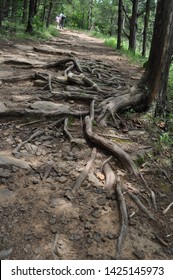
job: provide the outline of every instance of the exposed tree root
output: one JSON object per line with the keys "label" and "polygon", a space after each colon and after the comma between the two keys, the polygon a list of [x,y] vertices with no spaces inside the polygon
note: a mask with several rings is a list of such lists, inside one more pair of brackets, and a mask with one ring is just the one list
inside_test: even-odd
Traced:
{"label": "exposed tree root", "polygon": [[120,180],[118,180],[116,190],[119,203],[120,207],[121,221],[121,228],[119,236],[117,241],[116,250],[116,259],[121,259],[122,249],[123,244],[127,234],[128,228],[128,217],[126,205],[124,197],[122,191],[121,184]]}
{"label": "exposed tree root", "polygon": [[110,192],[110,193],[114,191],[115,191],[115,187],[117,179],[115,174],[109,164],[108,161],[112,159],[112,156],[110,157],[103,163],[102,168],[103,172],[105,176],[105,187],[104,185],[105,190]]}
{"label": "exposed tree root", "polygon": [[163,212],[163,214],[166,214],[171,207],[173,206],[173,201],[172,204],[171,202]]}
{"label": "exposed tree root", "polygon": [[55,100],[79,100],[90,103],[93,100],[98,100],[102,99],[100,97],[96,95],[82,92],[79,89],[79,92],[73,92],[67,91],[59,92],[53,91],[51,92],[52,94],[52,98],[53,96]]}
{"label": "exposed tree root", "polygon": [[141,173],[139,173],[140,178],[141,178],[144,183],[145,188],[149,191],[151,198],[153,204],[156,211],[157,211],[156,197],[154,191],[151,190],[148,185],[146,181]]}
{"label": "exposed tree root", "polygon": [[58,117],[69,116],[79,117],[88,115],[89,111],[71,111],[66,109],[63,113],[62,110],[51,111],[49,112],[41,110],[37,110],[21,109],[8,109],[8,110],[0,112],[0,116],[1,118],[6,117],[22,117],[43,118],[43,117],[47,119],[52,118]]}
{"label": "exposed tree root", "polygon": [[79,146],[82,146],[87,142],[83,139],[77,138],[73,138],[73,137],[69,131],[68,130],[68,118],[65,118],[64,123],[64,131],[66,135],[67,135],[69,139],[71,144],[75,144]]}
{"label": "exposed tree root", "polygon": [[128,191],[127,190],[128,195],[132,198],[142,211],[146,213],[152,220],[156,220],[155,219],[153,215],[145,206],[136,195]]}
{"label": "exposed tree root", "polygon": [[86,129],[85,127],[87,137],[88,137],[91,142],[105,149],[105,151],[107,151],[113,155],[119,160],[123,167],[132,173],[136,176],[138,175],[138,171],[137,168],[132,160],[128,154],[120,147],[114,143],[109,140],[102,138],[92,131],[92,124],[91,120],[89,116],[86,116],[85,119],[85,123]]}
{"label": "exposed tree root", "polygon": [[101,112],[97,120],[102,126],[106,126],[107,120],[109,117],[114,115],[119,110],[123,108],[127,108],[129,106],[133,106],[139,103],[143,94],[139,93],[134,94],[134,93],[138,89],[132,88],[129,93],[122,96],[113,97],[109,97],[99,104],[100,109],[101,107]]}
{"label": "exposed tree root", "polygon": [[87,176],[91,168],[96,155],[96,150],[97,152],[96,148],[93,148],[91,155],[91,157],[86,166],[83,170],[78,177],[74,186],[72,190],[73,193],[77,193],[75,192],[78,191],[83,182]]}

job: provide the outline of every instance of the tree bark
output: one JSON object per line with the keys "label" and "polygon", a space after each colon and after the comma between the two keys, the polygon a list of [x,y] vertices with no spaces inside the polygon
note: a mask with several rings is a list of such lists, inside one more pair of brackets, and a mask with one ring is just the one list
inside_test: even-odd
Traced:
{"label": "tree bark", "polygon": [[92,26],[93,17],[92,19],[93,16],[92,14],[93,12],[93,0],[91,0],[89,1],[88,14],[88,30],[91,30]]}
{"label": "tree bark", "polygon": [[2,23],[3,15],[2,16],[3,10],[3,0],[0,0],[0,27],[2,27]]}
{"label": "tree bark", "polygon": [[145,95],[145,108],[149,107],[153,101],[157,100],[156,111],[156,115],[164,115],[165,111],[167,94],[167,85],[168,81],[169,71],[173,49],[173,0],[159,0],[158,2],[155,20],[153,35],[150,53],[149,58],[148,65],[139,86],[145,87],[146,94]]}
{"label": "tree bark", "polygon": [[33,32],[33,21],[34,17],[35,5],[35,0],[30,0],[29,5],[29,10],[28,23],[27,27],[26,32],[31,33]]}
{"label": "tree bark", "polygon": [[130,50],[135,53],[136,47],[136,36],[137,26],[138,12],[138,8],[139,0],[133,0],[132,15],[130,21],[130,28],[129,45],[129,50]]}
{"label": "tree bark", "polygon": [[24,0],[23,3],[23,12],[22,19],[22,23],[26,23],[27,21],[28,6],[28,0]]}
{"label": "tree bark", "polygon": [[122,33],[122,26],[123,22],[122,11],[123,8],[122,7],[123,3],[122,0],[119,0],[118,9],[118,24],[117,39],[117,49],[121,49]]}
{"label": "tree bark", "polygon": [[142,52],[142,56],[145,57],[146,53],[147,36],[148,31],[148,27],[150,12],[151,0],[147,0],[146,5],[146,9],[144,19],[144,24],[143,37],[143,41]]}

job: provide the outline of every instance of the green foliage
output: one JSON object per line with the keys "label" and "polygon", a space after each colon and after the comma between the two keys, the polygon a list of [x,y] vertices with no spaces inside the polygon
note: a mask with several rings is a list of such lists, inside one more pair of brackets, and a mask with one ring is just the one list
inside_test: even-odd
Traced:
{"label": "green foliage", "polygon": [[73,116],[69,116],[68,119],[68,127],[70,127],[74,124],[75,120],[75,119]]}
{"label": "green foliage", "polygon": [[159,137],[159,141],[161,146],[163,147],[173,145],[173,139],[170,134],[169,132],[166,132],[162,133]]}
{"label": "green foliage", "polygon": [[111,48],[115,49],[117,44],[117,40],[115,38],[111,37],[109,39],[105,39],[105,43],[104,41],[105,46],[111,47]]}
{"label": "green foliage", "polygon": [[168,88],[168,93],[171,98],[171,102],[173,102],[173,64],[171,64],[169,75]]}
{"label": "green foliage", "polygon": [[128,58],[129,62],[134,63],[132,64],[136,64],[143,67],[143,64],[146,62],[146,58],[142,57],[140,53],[137,52],[134,54],[135,53],[127,49],[122,48],[122,50],[120,52]]}

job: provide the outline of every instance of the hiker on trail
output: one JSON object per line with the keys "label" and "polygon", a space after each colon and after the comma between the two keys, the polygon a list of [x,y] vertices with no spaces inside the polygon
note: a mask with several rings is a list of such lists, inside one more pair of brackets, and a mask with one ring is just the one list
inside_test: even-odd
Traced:
{"label": "hiker on trail", "polygon": [[60,24],[60,16],[58,16],[60,15],[56,16],[57,30],[59,28]]}
{"label": "hiker on trail", "polygon": [[59,23],[60,29],[63,29],[64,27],[65,19],[66,17],[62,12],[59,17],[60,17]]}

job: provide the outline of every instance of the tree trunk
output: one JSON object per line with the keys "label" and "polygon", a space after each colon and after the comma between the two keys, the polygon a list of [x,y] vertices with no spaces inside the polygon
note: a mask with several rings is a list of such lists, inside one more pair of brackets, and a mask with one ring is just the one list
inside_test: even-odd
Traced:
{"label": "tree trunk", "polygon": [[148,65],[140,84],[145,88],[147,92],[145,96],[145,106],[149,107],[153,101],[157,99],[156,112],[157,115],[164,115],[166,103],[166,95],[169,71],[173,49],[173,0],[159,0],[157,6],[153,35]]}
{"label": "tree trunk", "polygon": [[142,52],[142,56],[145,57],[146,53],[147,36],[148,28],[148,27],[150,12],[151,0],[147,0],[146,4],[146,8],[144,20],[144,24],[143,37],[143,41]]}
{"label": "tree trunk", "polygon": [[48,27],[50,23],[51,12],[52,10],[53,5],[53,1],[51,0],[49,3],[48,14],[46,23],[46,27]]}
{"label": "tree trunk", "polygon": [[2,9],[3,5],[3,0],[0,0],[0,27],[2,27],[2,21],[3,17],[2,12],[3,14],[3,7]]}
{"label": "tree trunk", "polygon": [[93,0],[91,0],[89,1],[88,14],[88,30],[91,30],[92,26],[92,20],[93,6]]}
{"label": "tree trunk", "polygon": [[129,45],[129,50],[130,50],[135,53],[136,47],[136,36],[137,26],[138,12],[138,8],[139,0],[133,0],[132,15],[130,21],[130,28]]}
{"label": "tree trunk", "polygon": [[30,0],[29,5],[29,10],[28,23],[27,27],[26,32],[31,33],[33,32],[33,24],[32,26],[34,17],[35,2],[34,0]]}
{"label": "tree trunk", "polygon": [[43,23],[45,21],[46,7],[46,0],[45,0],[43,6],[42,20]]}
{"label": "tree trunk", "polygon": [[117,49],[121,49],[122,33],[122,26],[123,22],[122,11],[122,0],[119,0],[118,11],[118,24],[117,39]]}
{"label": "tree trunk", "polygon": [[4,17],[8,17],[10,13],[10,6],[11,2],[10,4],[11,1],[10,0],[6,0],[5,2],[4,0]]}
{"label": "tree trunk", "polygon": [[22,19],[22,23],[26,23],[27,21],[28,7],[28,0],[24,0],[23,3],[23,12]]}

